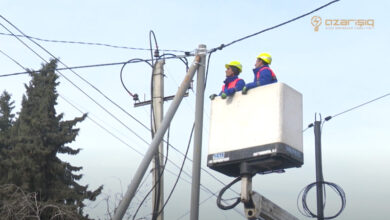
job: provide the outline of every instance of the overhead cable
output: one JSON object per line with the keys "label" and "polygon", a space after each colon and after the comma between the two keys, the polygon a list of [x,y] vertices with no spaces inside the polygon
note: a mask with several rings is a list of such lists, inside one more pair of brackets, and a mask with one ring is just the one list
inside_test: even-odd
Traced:
{"label": "overhead cable", "polygon": [[[132,147],[123,140],[108,130],[108,129],[101,125],[89,116],[86,117],[88,118],[104,130],[106,131],[115,138],[136,152],[141,156],[145,156],[144,154]],[[84,112],[82,111],[69,101],[63,97],[64,96],[58,95],[63,99],[69,104],[81,113],[84,114]],[[201,184],[202,188],[205,192],[209,193],[215,196],[215,192],[214,194],[210,189],[205,186]],[[173,164],[176,168],[181,168],[177,165],[167,157],[166,156],[166,160],[167,160]],[[178,175],[176,172],[170,171],[170,170],[166,168],[165,170],[175,176],[179,176]],[[191,177],[191,175],[185,171],[183,170],[182,172],[188,176]],[[191,182],[181,177],[181,179],[190,184],[191,184]]]}
{"label": "overhead cable", "polygon": [[[57,68],[57,70],[69,70],[76,69],[89,68],[100,67],[118,65],[122,65],[130,63],[151,62],[151,59],[139,59],[138,57],[138,60],[134,60],[131,62],[127,61],[121,62],[105,63],[99,64],[83,65],[81,66],[67,67]],[[6,74],[0,75],[0,77],[5,77],[19,75],[27,74],[30,72],[26,71],[25,72],[21,72]],[[181,56],[176,55],[174,56],[173,56],[165,58],[166,59],[179,59],[183,61],[184,63],[186,62],[182,60],[187,56]],[[192,54],[188,55],[188,56],[192,56]],[[187,67],[188,65],[188,60],[187,62]],[[175,54],[171,54],[169,55],[173,55]],[[165,55],[160,56],[161,57]]]}
{"label": "overhead cable", "polygon": [[[144,154],[136,149],[120,138],[108,129],[99,123],[88,115],[87,114],[87,118],[97,125],[99,127],[108,133],[116,139],[137,153],[142,157],[144,156]],[[86,114],[82,111],[81,111],[78,107],[73,104],[67,99],[63,96],[59,94],[59,98],[60,97],[66,102],[81,113],[84,114]]]}
{"label": "overhead cable", "polygon": [[[136,149],[125,142],[117,136],[104,127],[94,120],[89,116],[88,117],[88,118],[104,130],[106,131],[115,138],[119,140],[121,142],[129,147],[136,152],[142,156],[144,156],[144,154],[143,154]],[[187,155],[178,150],[178,149],[169,143],[169,141],[164,140],[165,143],[167,143],[167,145],[171,147],[177,152],[181,154],[187,159],[190,161],[192,161],[192,159],[188,158]],[[203,168],[201,169],[208,174],[223,185],[224,185],[224,182],[220,180],[212,174],[207,170]],[[17,64],[22,68],[26,70],[28,70],[27,69],[14,59],[7,55],[7,57],[14,61]],[[72,104],[62,96],[60,94],[60,97],[64,99],[67,102],[78,110],[82,113],[84,113],[83,112]],[[204,190],[207,192],[211,192],[208,188],[201,184],[202,187],[204,187],[203,191]],[[178,168],[181,168],[177,165],[172,161],[168,159],[168,161]],[[188,172],[184,171],[180,171],[184,173],[189,177],[191,177],[191,176]],[[177,176],[178,175],[173,172],[169,172],[172,174]],[[2,53],[5,55],[6,55],[4,52]],[[146,127],[147,126],[144,126],[148,129],[150,129]],[[189,183],[191,182],[186,181]],[[237,192],[234,193],[238,194]]]}
{"label": "overhead cable", "polygon": [[[59,71],[57,69],[57,71],[60,75],[74,86],[81,92],[97,105],[101,108],[108,114],[116,120],[130,131],[148,145],[149,145],[149,143],[121,120],[117,118],[114,114],[109,111],[103,106],[94,99],[67,77]],[[147,129],[149,129],[149,128],[133,116],[126,111],[116,103],[88,81],[75,72],[76,71],[70,70],[83,81],[89,85],[93,88],[104,97],[113,104],[119,108],[129,116],[142,125]],[[18,37],[14,35],[19,41],[45,62],[48,63],[45,59],[34,50]],[[47,53],[53,58],[56,59],[56,57],[43,47],[39,44],[31,39],[28,39],[31,41]],[[9,21],[1,15],[0,16],[0,17],[8,23],[13,27],[19,32],[24,35],[26,35],[24,33]],[[8,31],[12,34],[13,34],[10,30],[0,23],[1,27],[2,26]],[[62,62],[63,61],[58,60],[61,64],[67,67],[67,65]]]}
{"label": "overhead cable", "polygon": [[346,110],[336,114],[332,116],[329,116],[325,117],[325,121],[327,121],[331,119],[346,113],[359,108],[364,106],[365,105],[369,104],[380,99],[385,98],[385,97],[390,95],[390,93],[386,93],[388,94],[385,94],[379,97],[373,99],[369,101],[365,102],[361,104]]}
{"label": "overhead cable", "polygon": [[294,18],[287,21],[271,27],[265,29],[260,31],[246,36],[239,39],[233,41],[227,44],[222,44],[218,47],[211,49],[210,52],[214,52],[217,50],[221,50],[226,47],[230,46],[235,43],[239,42],[257,35],[268,31],[285,25],[292,22],[300,19],[309,15],[326,7],[330,5],[339,1],[341,0],[334,0],[324,5],[309,12]]}
{"label": "overhead cable", "polygon": [[[368,101],[353,107],[336,114],[332,116],[328,116],[324,118],[324,122],[329,121],[331,119],[341,115],[347,113],[351,111],[362,107],[376,101],[386,97],[390,95],[390,93],[388,93],[383,95]],[[314,126],[314,125],[315,124],[311,123],[301,132],[304,132],[308,129]]]}
{"label": "overhead cable", "polygon": [[124,88],[128,93],[131,97],[132,96],[134,101],[139,101],[139,99],[138,94],[130,92],[130,91],[126,86],[124,83],[123,78],[123,71],[125,66],[130,63],[141,62],[145,62],[150,65],[149,66],[153,68],[153,65],[151,64],[147,61],[139,58],[134,58],[136,59],[131,59],[125,63],[123,65],[120,71],[120,79],[121,83]]}
{"label": "overhead cable", "polygon": [[[75,84],[63,74],[61,72],[57,71],[57,72],[85,95],[115,119],[124,126],[135,135],[139,138],[145,143],[149,145],[149,143],[134,131],[126,125],[114,115],[90,96],[87,94],[79,87]],[[75,71],[71,70],[72,72],[85,82],[92,87],[107,99],[113,104],[123,111],[125,113],[136,121],[148,130],[150,130],[148,127],[133,116],[109,98],[103,93],[98,89],[78,74]],[[39,57],[44,61],[47,62],[47,61],[18,37],[2,24],[0,23],[1,27],[2,26],[14,36],[24,45],[28,48],[35,54]],[[29,38],[27,38],[43,50],[54,58],[56,58],[56,57],[39,44],[33,40]],[[23,35],[25,35],[22,31],[1,15],[0,16],[0,17],[17,30]],[[203,168],[200,168],[212,177],[223,185],[225,185],[223,182],[213,175],[210,172]],[[172,148],[187,158],[191,161],[193,161],[176,148],[170,144],[168,145],[172,147]],[[59,61],[60,63],[69,69],[69,67],[63,63],[64,62]],[[191,176],[191,175],[184,171],[183,171],[186,175]],[[172,162],[175,166],[177,166],[176,164]],[[234,191],[234,192],[238,194],[238,193]],[[165,139],[164,142],[166,142]]]}
{"label": "overhead cable", "polygon": [[[113,133],[100,124],[89,116],[86,117],[88,118],[97,125],[101,128],[107,132],[115,138],[130,148],[140,155],[143,156],[145,155],[133,147],[128,144]],[[0,50],[2,54],[6,55],[7,57],[13,61],[19,66],[23,69],[28,70],[27,68],[26,68],[14,59],[11,57],[7,55],[7,54]],[[61,95],[59,93],[59,97],[60,97],[66,102],[83,114],[85,113],[83,112],[69,101]]]}
{"label": "overhead cable", "polygon": [[[23,37],[40,41],[56,43],[78,44],[84,45],[101,46],[115,48],[119,49],[138,50],[145,51],[149,51],[150,49],[145,48],[141,48],[122,46],[118,46],[109,44],[101,43],[94,43],[77,41],[73,41],[57,40],[52,40],[44,39],[36,37],[25,35],[15,35],[18,37]],[[161,49],[161,51],[172,52],[188,53],[189,51],[178,50],[166,49]],[[0,35],[10,36],[14,36],[14,35],[7,33],[1,33],[0,31]]]}

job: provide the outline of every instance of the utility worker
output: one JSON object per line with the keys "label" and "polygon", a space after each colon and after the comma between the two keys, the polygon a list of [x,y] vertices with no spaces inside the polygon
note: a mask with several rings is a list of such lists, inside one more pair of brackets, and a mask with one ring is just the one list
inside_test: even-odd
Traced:
{"label": "utility worker", "polygon": [[[224,99],[228,96],[233,96],[235,92],[239,91],[243,90],[242,89],[245,85],[245,83],[243,79],[238,78],[238,76],[242,71],[242,66],[240,62],[236,61],[231,61],[231,62],[225,65],[226,69],[225,74],[226,72],[226,78],[222,87],[222,89],[219,95],[223,99]],[[216,94],[212,94],[210,97],[211,101],[212,100],[217,96]]]}
{"label": "utility worker", "polygon": [[262,53],[257,56],[257,57],[255,65],[255,69],[253,69],[254,75],[254,82],[246,84],[243,88],[242,91],[243,94],[246,94],[248,90],[254,88],[258,86],[261,86],[277,82],[277,80],[276,76],[269,66],[272,62],[272,58],[270,54],[266,53]]}

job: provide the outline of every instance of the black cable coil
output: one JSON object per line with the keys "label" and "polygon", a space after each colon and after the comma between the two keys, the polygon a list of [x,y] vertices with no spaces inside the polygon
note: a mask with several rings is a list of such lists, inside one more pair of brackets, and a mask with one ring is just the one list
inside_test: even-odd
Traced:
{"label": "black cable coil", "polygon": [[[306,201],[308,192],[310,191],[310,189],[317,185],[317,182],[313,182],[302,189],[298,196],[297,205],[298,205],[298,209],[302,215],[303,215],[307,217],[317,218],[319,216],[315,214],[314,214],[309,208]],[[341,214],[344,209],[346,205],[346,198],[345,193],[342,188],[337,185],[337,184],[325,181],[322,181],[321,186],[324,187],[326,185],[330,186],[333,190],[339,194],[341,201],[341,206],[339,210],[335,215],[326,217],[325,216],[321,219],[333,219],[337,217]],[[302,194],[302,198],[301,202],[302,202],[303,211],[300,209],[298,204],[299,200],[301,194]],[[325,206],[325,201],[323,205]],[[325,195],[325,190],[324,193]]]}

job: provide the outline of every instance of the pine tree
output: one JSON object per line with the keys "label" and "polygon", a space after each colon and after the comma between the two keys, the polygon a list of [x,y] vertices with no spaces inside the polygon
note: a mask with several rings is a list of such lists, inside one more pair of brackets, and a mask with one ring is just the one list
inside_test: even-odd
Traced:
{"label": "pine tree", "polygon": [[14,114],[12,114],[12,111],[14,107],[13,105],[14,103],[11,99],[11,95],[5,91],[0,96],[0,185],[4,183],[5,183],[6,178],[7,174],[7,164],[8,160],[7,156],[7,152],[10,148],[10,131],[11,127],[13,124]]}
{"label": "pine tree", "polygon": [[[30,192],[37,192],[39,200],[43,202],[52,202],[70,207],[79,213],[81,219],[83,216],[84,199],[94,200],[101,192],[102,186],[93,191],[88,191],[88,185],[84,186],[78,184],[77,181],[81,179],[83,175],[73,174],[83,169],[60,160],[57,154],[62,154],[77,155],[81,149],[73,149],[67,145],[74,141],[80,129],[74,128],[74,126],[85,119],[86,115],[67,121],[62,120],[63,114],[57,114],[55,108],[57,101],[58,94],[56,90],[58,76],[54,73],[57,66],[56,60],[52,60],[51,62],[43,66],[41,70],[36,72],[30,71],[31,79],[29,85],[25,85],[27,94],[23,97],[21,110],[11,130],[12,142],[12,148],[9,153],[12,165],[8,173],[8,181],[18,186],[25,191]],[[45,215],[50,216],[50,212]]]}
{"label": "pine tree", "polygon": [[9,129],[12,125],[13,119],[15,115],[13,114],[12,113],[14,103],[15,102],[11,101],[11,96],[8,92],[4,91],[3,94],[0,95],[0,131],[4,131],[9,130]]}

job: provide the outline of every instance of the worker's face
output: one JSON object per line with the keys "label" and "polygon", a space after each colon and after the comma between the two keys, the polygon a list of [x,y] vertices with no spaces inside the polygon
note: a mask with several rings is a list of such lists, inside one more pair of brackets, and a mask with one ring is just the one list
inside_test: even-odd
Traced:
{"label": "worker's face", "polygon": [[258,68],[264,65],[263,61],[260,59],[256,59],[255,66],[255,68]]}
{"label": "worker's face", "polygon": [[227,77],[234,76],[234,73],[231,67],[230,67],[228,68],[227,68],[225,72]]}

